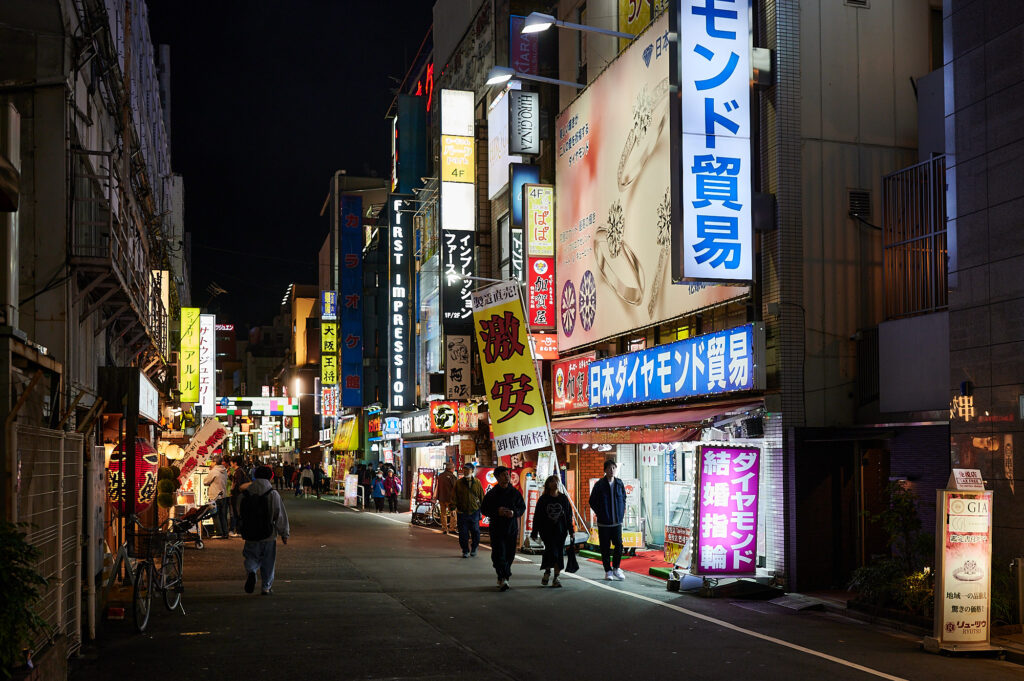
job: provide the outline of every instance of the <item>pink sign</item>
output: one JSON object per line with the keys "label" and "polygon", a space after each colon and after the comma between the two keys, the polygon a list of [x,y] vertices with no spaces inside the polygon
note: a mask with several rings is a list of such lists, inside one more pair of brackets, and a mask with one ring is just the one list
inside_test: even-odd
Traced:
{"label": "pink sign", "polygon": [[726,576],[751,575],[755,573],[757,544],[759,467],[760,451],[757,447],[738,447],[706,445],[698,447],[697,466],[698,511],[695,530],[697,538],[697,555],[693,573],[699,575]]}
{"label": "pink sign", "polygon": [[513,15],[510,19],[509,65],[518,73],[537,75],[538,71],[539,57],[539,34],[522,33],[522,28],[525,22],[525,17]]}

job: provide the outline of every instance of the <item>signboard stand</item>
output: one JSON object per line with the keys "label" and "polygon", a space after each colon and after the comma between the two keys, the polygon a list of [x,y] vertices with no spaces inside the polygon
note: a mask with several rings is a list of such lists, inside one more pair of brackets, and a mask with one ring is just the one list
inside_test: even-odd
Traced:
{"label": "signboard stand", "polygon": [[945,489],[937,490],[935,601],[933,636],[924,637],[923,646],[927,652],[954,654],[986,652],[1002,653],[1003,649],[990,643],[991,610],[992,530],[993,492],[985,489],[980,471],[972,469],[953,469]]}

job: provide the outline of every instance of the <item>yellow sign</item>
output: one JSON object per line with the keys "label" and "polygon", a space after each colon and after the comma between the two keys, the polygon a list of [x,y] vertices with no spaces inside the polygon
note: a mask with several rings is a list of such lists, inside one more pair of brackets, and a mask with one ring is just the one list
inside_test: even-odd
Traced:
{"label": "yellow sign", "polygon": [[333,439],[332,448],[336,451],[354,451],[360,449],[360,443],[358,421],[357,417],[348,417],[339,422]]}
{"label": "yellow sign", "polygon": [[337,325],[333,322],[321,322],[321,354],[332,354],[338,352],[337,337]]}
{"label": "yellow sign", "polygon": [[[629,33],[637,36],[650,24],[652,17],[658,17],[668,6],[669,0],[618,0],[618,32]],[[633,41],[623,38],[619,38],[619,51],[625,49]]]}
{"label": "yellow sign", "polygon": [[549,185],[528,184],[524,186],[525,206],[525,219],[527,243],[527,253],[530,257],[539,256],[555,256],[555,228],[554,187]]}
{"label": "yellow sign", "polygon": [[180,399],[181,403],[194,403],[199,401],[200,345],[200,308],[181,308],[179,360],[179,387],[181,394]]}
{"label": "yellow sign", "polygon": [[336,354],[321,354],[321,385],[337,385],[338,358]]}
{"label": "yellow sign", "polygon": [[548,425],[540,387],[530,347],[518,282],[504,282],[473,293],[474,334],[478,345],[496,453],[500,458],[521,452],[550,446]]}
{"label": "yellow sign", "polygon": [[474,167],[475,163],[474,146],[475,140],[471,137],[467,137],[447,135],[442,135],[441,150],[442,161],[441,168],[441,181],[468,183],[473,183],[475,178]]}

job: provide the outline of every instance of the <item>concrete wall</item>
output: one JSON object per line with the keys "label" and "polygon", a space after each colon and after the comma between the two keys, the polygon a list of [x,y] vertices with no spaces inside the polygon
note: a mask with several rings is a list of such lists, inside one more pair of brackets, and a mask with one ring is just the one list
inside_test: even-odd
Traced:
{"label": "concrete wall", "polygon": [[873,0],[866,10],[827,0],[800,1],[800,106],[802,196],[806,422],[810,426],[836,426],[853,424],[857,407],[855,333],[882,321],[882,232],[848,217],[848,193],[852,188],[871,191],[870,223],[881,225],[881,176],[917,161],[917,106],[911,81],[930,71],[929,0]]}
{"label": "concrete wall", "polygon": [[941,410],[948,404],[949,316],[948,311],[886,322],[879,325],[879,378],[880,412],[911,412]]}
{"label": "concrete wall", "polygon": [[947,198],[951,247],[950,270],[950,394],[960,397],[960,384],[968,382],[971,394],[950,422],[954,465],[980,468],[995,494],[994,537],[997,562],[1019,553],[1024,543],[1023,505],[1015,492],[1019,484],[1024,495],[1024,456],[1024,425],[1018,400],[1024,392],[1024,230],[1020,229],[1024,206],[1024,177],[1019,164],[1024,152],[1024,102],[1019,95],[1024,84],[1024,3],[998,0],[947,1],[944,6],[948,191]]}

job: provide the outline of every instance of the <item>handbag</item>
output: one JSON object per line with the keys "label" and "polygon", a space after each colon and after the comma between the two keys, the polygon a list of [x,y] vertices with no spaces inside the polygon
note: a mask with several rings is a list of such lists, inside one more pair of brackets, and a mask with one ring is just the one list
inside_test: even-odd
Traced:
{"label": "handbag", "polygon": [[576,555],[576,547],[574,543],[571,543],[567,549],[566,564],[565,571],[569,573],[576,573],[579,569],[579,564]]}

